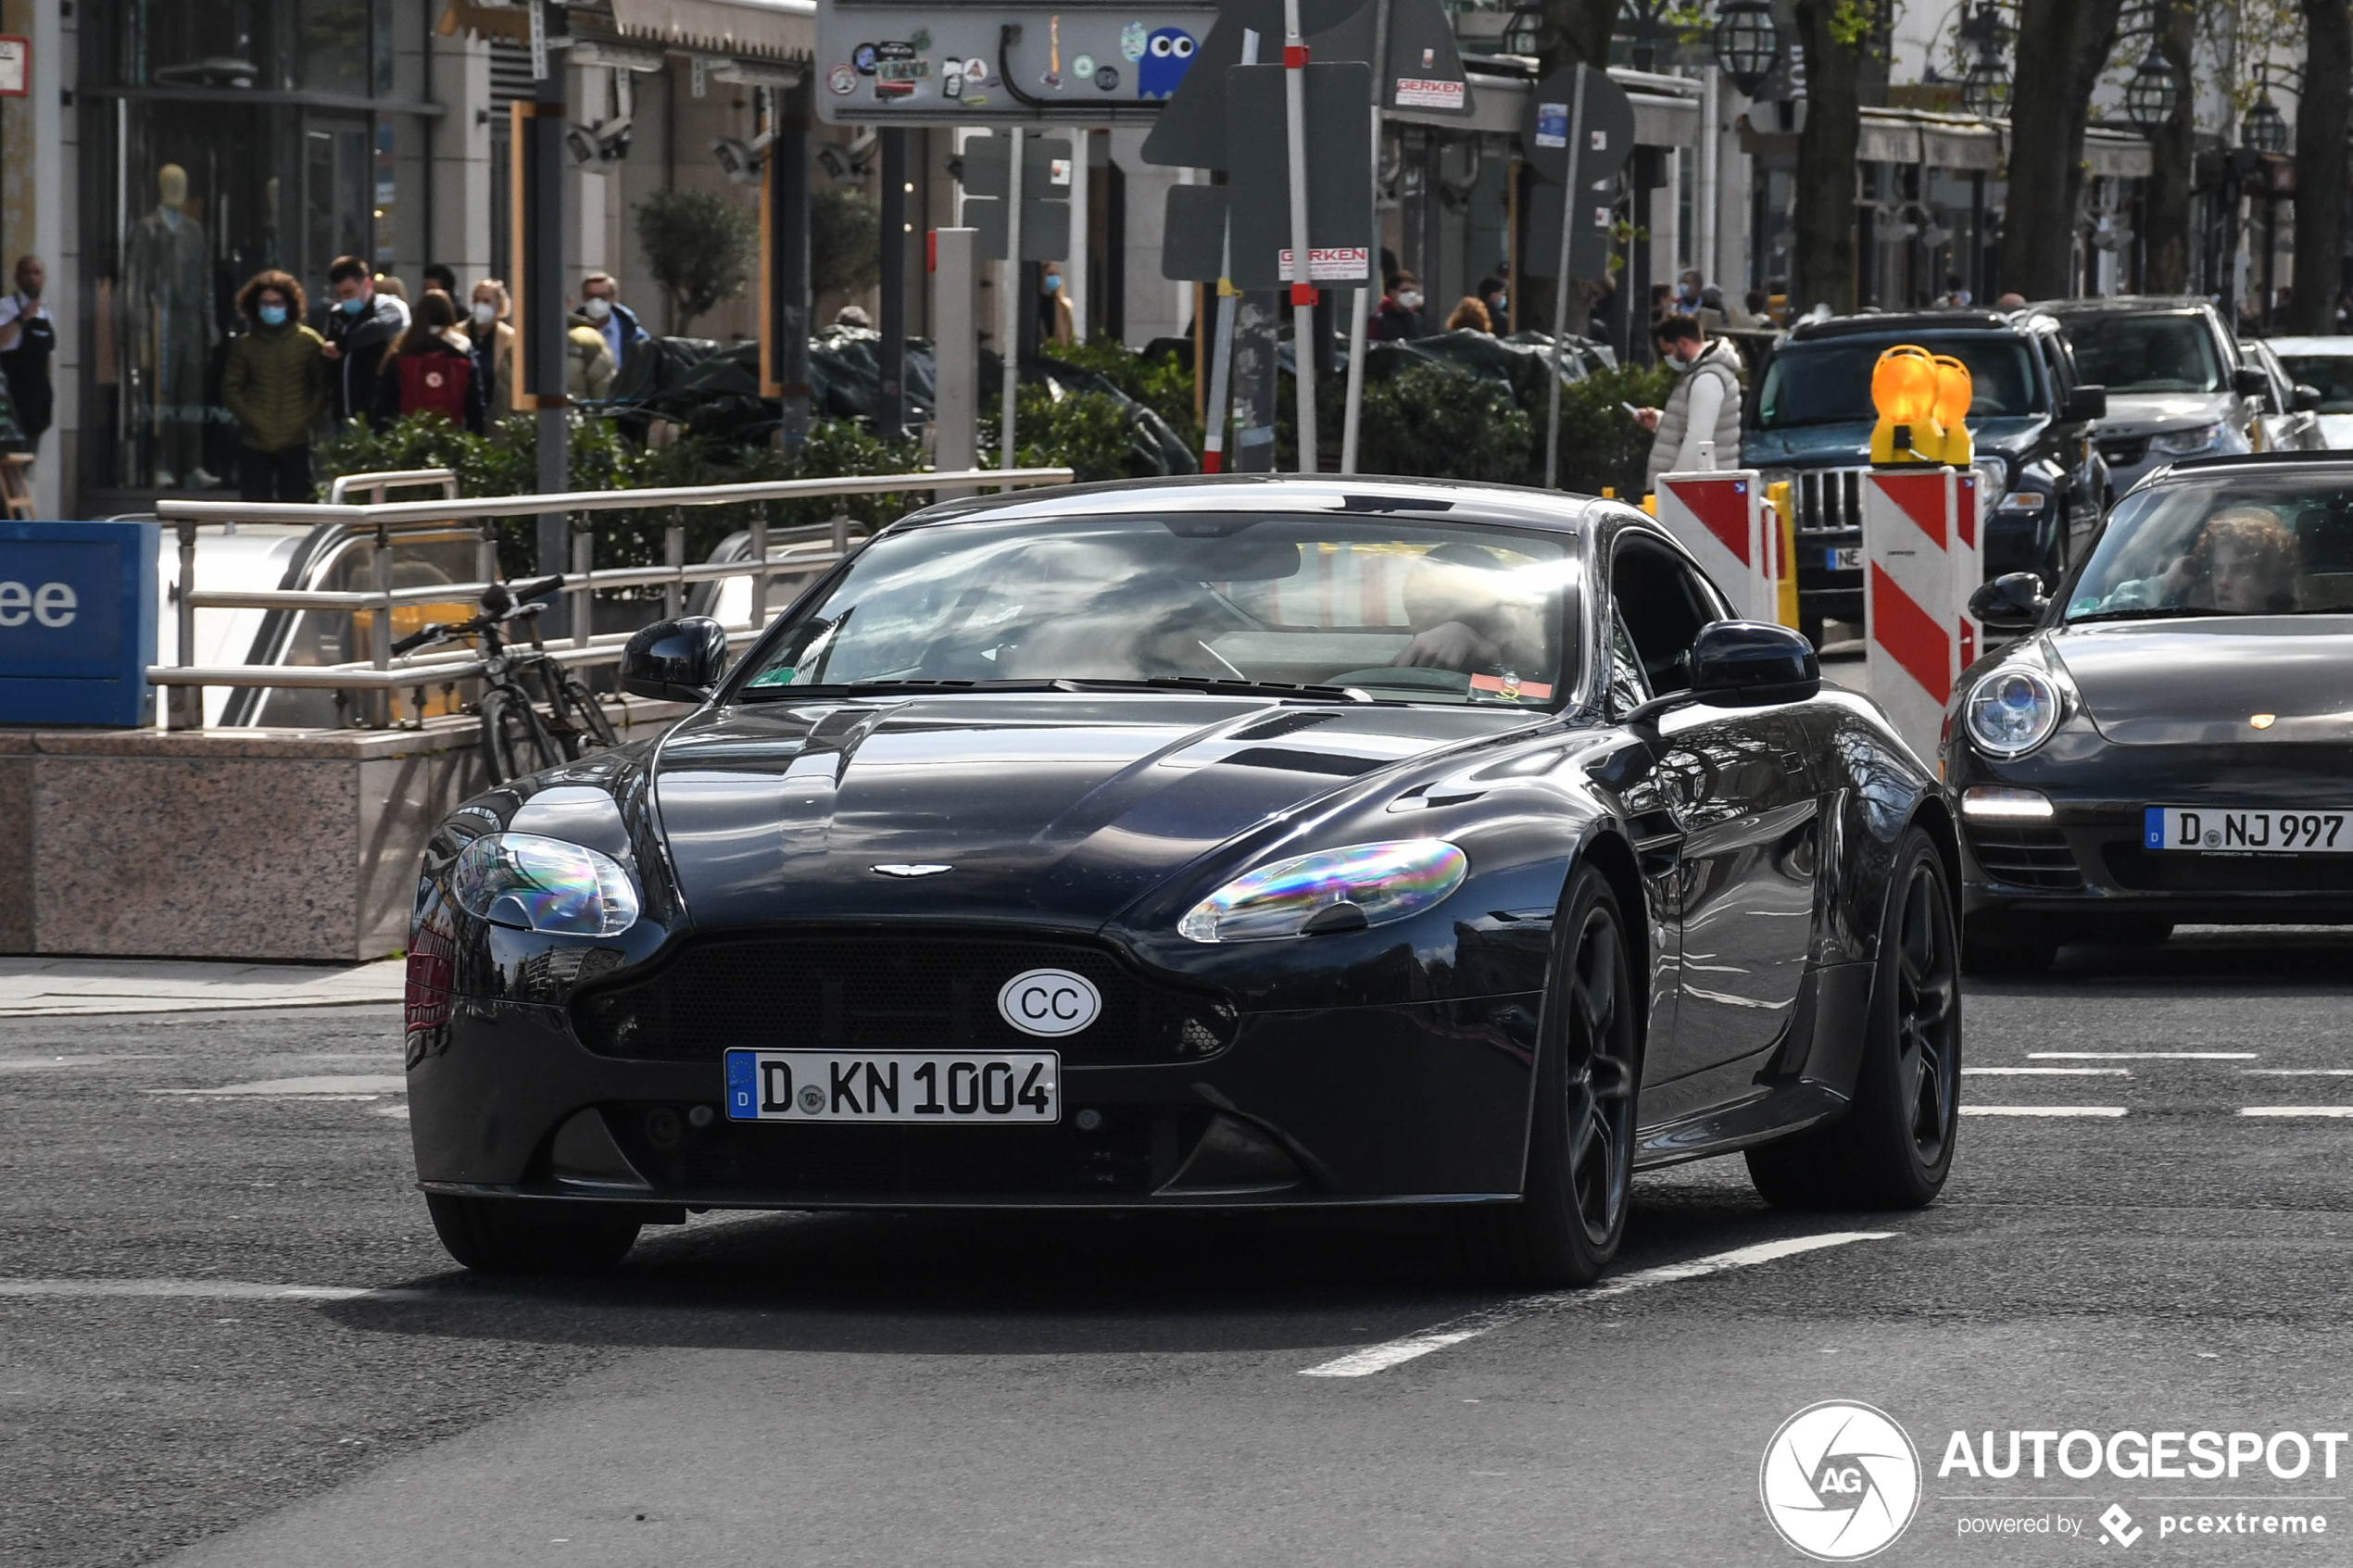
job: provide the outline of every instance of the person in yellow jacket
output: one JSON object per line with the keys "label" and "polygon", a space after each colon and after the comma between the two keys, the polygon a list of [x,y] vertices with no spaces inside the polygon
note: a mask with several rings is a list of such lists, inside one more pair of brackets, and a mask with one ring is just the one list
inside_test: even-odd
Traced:
{"label": "person in yellow jacket", "polygon": [[285,272],[272,270],[258,273],[241,289],[236,301],[247,329],[232,340],[223,371],[222,398],[240,428],[239,483],[243,500],[308,502],[314,499],[309,445],[330,388],[323,336],[302,321],[306,297],[300,282]]}

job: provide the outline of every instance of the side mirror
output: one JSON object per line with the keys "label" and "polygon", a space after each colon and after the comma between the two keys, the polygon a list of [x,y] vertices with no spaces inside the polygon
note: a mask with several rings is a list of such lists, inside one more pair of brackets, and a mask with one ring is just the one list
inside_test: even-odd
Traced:
{"label": "side mirror", "polygon": [[620,684],[626,693],[656,699],[697,703],[706,701],[725,672],[729,640],[720,621],[703,616],[658,621],[635,633],[625,646],[619,664]]}
{"label": "side mirror", "polygon": [[2098,384],[2077,385],[2066,395],[2061,410],[2061,420],[2071,422],[2091,422],[2105,419],[2108,414],[2108,398],[2106,386]]}
{"label": "side mirror", "polygon": [[1776,624],[1738,621],[1716,622],[1703,629],[1692,646],[1691,696],[1711,707],[1752,707],[1805,700],[1818,694],[1821,681],[1816,651],[1802,633]]}
{"label": "side mirror", "polygon": [[2026,632],[2037,625],[2047,607],[2041,578],[2033,572],[2007,573],[1981,585],[1971,596],[1968,607],[1969,615],[1989,631]]}
{"label": "side mirror", "polygon": [[2268,374],[2259,367],[2242,367],[2233,372],[2232,383],[2233,391],[2240,395],[2250,397],[2267,397],[2271,390]]}
{"label": "side mirror", "polygon": [[2296,412],[2316,411],[2322,407],[2322,394],[2316,388],[2307,383],[2296,383],[2292,390],[2292,409]]}

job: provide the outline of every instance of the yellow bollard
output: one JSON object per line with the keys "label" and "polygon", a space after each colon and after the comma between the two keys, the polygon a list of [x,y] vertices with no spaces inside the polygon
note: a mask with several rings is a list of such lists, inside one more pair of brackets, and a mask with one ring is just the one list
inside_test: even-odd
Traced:
{"label": "yellow bollard", "polygon": [[1777,619],[1781,625],[1793,629],[1800,627],[1797,570],[1794,550],[1793,505],[1791,483],[1785,481],[1767,485],[1764,497],[1778,518],[1779,562],[1776,600]]}

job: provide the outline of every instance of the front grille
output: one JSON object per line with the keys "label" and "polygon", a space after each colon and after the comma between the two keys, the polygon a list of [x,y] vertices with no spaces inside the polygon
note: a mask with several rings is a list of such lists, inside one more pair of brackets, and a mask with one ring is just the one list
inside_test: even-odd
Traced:
{"label": "front grille", "polygon": [[2109,465],[2128,468],[2140,464],[2147,454],[2151,438],[2143,436],[2104,439],[2096,444],[2102,457]]}
{"label": "front grille", "polygon": [[[1103,947],[1078,943],[908,932],[849,935],[752,935],[698,939],[650,975],[591,992],[573,1002],[573,1018],[582,1043],[598,1054],[638,1060],[716,1061],[728,1047],[1054,1049],[1076,1064],[1193,1060],[1224,1048],[1233,1036],[1235,1010],[1220,997],[1147,982]],[[1088,978],[1101,994],[1102,1014],[1074,1036],[1044,1040],[1014,1030],[998,1012],[998,992],[1013,976],[1038,967],[1065,969]]]}
{"label": "front grille", "polygon": [[1017,1196],[1145,1193],[1173,1174],[1181,1140],[1198,1136],[1207,1112],[1110,1110],[1097,1129],[1081,1133],[1069,1119],[1052,1127],[718,1123],[674,1132],[672,1148],[656,1147],[640,1107],[608,1106],[605,1120],[630,1162],[663,1191],[692,1194]]}
{"label": "front grille", "polygon": [[1866,469],[1829,469],[1797,472],[1793,476],[1793,530],[1798,534],[1836,533],[1859,529],[1862,525],[1862,488]]}
{"label": "front grille", "polygon": [[2118,885],[2134,891],[2198,893],[2353,892],[2353,856],[2233,856],[2146,852],[2136,843],[2119,842],[2103,847],[2103,859]]}
{"label": "front grille", "polygon": [[2059,891],[2081,889],[2082,875],[2063,834],[2057,827],[1970,822],[1965,829],[1972,852],[1989,879],[2015,885]]}

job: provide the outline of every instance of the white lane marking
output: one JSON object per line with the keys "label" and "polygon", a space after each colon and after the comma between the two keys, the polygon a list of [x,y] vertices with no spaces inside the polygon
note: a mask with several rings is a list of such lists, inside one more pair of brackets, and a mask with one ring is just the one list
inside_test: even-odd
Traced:
{"label": "white lane marking", "polygon": [[1986,1106],[1962,1105],[1959,1111],[1964,1116],[2120,1118],[2127,1114],[2127,1108],[2120,1107],[2030,1106]]}
{"label": "white lane marking", "polygon": [[2090,1076],[2098,1075],[2131,1076],[2130,1070],[2121,1068],[2037,1066],[1982,1066],[1962,1068],[1962,1075],[1991,1075],[2021,1076],[2028,1075]]}
{"label": "white lane marking", "polygon": [[2248,1075],[2296,1077],[2309,1076],[2324,1077],[2353,1076],[2353,1068],[2317,1068],[2313,1069],[2244,1069],[2244,1073]]}
{"label": "white lane marking", "polygon": [[1301,1376],[1355,1377],[1369,1375],[1531,1316],[1604,1299],[1656,1286],[1680,1282],[1821,1249],[1860,1242],[1893,1238],[1896,1232],[1837,1232],[1766,1242],[1682,1262],[1659,1266],[1604,1279],[1586,1288],[1524,1297],[1390,1342],[1363,1348],[1302,1371]]}
{"label": "white lane marking", "polygon": [[434,1293],[417,1289],[260,1283],[231,1280],[155,1278],[151,1279],[0,1279],[0,1298],[164,1298],[315,1301],[337,1302],[363,1298],[384,1300],[422,1300]]}
{"label": "white lane marking", "polygon": [[44,1057],[0,1058],[0,1073],[31,1071],[99,1065],[119,1061],[167,1060],[167,1053],[141,1053],[135,1054],[61,1055]]}
{"label": "white lane marking", "polygon": [[2029,1060],[2250,1060],[2259,1059],[2259,1052],[2200,1051],[2029,1051]]}
{"label": "white lane marking", "polygon": [[372,1098],[380,1095],[406,1093],[406,1077],[398,1074],[349,1074],[296,1077],[251,1082],[208,1088],[168,1088],[148,1090],[149,1094],[191,1098]]}
{"label": "white lane marking", "polygon": [[409,1108],[404,1104],[399,1104],[376,1108],[370,1113],[403,1122],[410,1121]]}
{"label": "white lane marking", "polygon": [[2243,1107],[2236,1114],[2248,1117],[2295,1118],[2309,1117],[2323,1118],[2353,1118],[2353,1106],[2336,1105],[2305,1107],[2284,1106]]}

